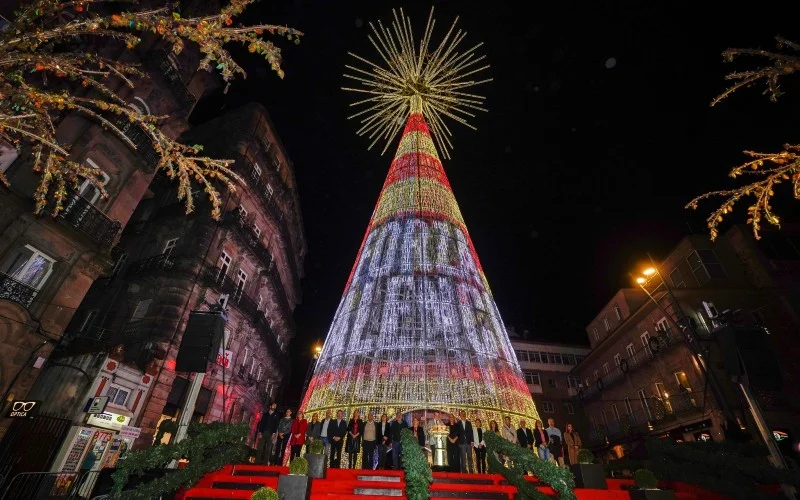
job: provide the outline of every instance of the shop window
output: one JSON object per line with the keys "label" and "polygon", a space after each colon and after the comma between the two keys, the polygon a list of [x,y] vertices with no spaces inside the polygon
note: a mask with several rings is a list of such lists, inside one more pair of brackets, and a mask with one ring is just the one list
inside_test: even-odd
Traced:
{"label": "shop window", "polygon": [[109,397],[109,403],[119,406],[125,406],[126,403],[130,394],[130,390],[129,389],[114,385],[111,385],[106,391],[106,396]]}

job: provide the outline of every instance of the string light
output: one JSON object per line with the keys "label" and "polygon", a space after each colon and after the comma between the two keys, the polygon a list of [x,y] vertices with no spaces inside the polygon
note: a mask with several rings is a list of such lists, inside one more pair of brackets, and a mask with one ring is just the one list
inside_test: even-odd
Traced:
{"label": "string light", "polygon": [[349,415],[356,409],[377,414],[431,409],[454,413],[464,409],[470,417],[501,421],[503,414],[532,421],[539,418],[478,258],[422,114],[413,112],[408,118],[400,143],[307,391],[303,406],[308,413],[343,410]]}
{"label": "string light", "polygon": [[481,43],[462,51],[460,47],[467,33],[456,29],[457,17],[435,50],[430,50],[434,24],[432,8],[423,35],[416,47],[410,21],[401,8],[399,12],[393,10],[394,20],[388,28],[379,21],[377,27],[371,22],[372,34],[368,37],[383,64],[373,62],[363,57],[349,53],[362,67],[347,65],[345,76],[361,86],[342,89],[359,94],[359,99],[350,106],[363,108],[348,118],[360,118],[361,126],[357,133],[372,140],[370,148],[381,140],[385,141],[384,154],[411,113],[421,113],[432,129],[433,137],[445,158],[449,158],[448,150],[452,149],[451,132],[446,123],[445,117],[474,129],[468,120],[474,117],[476,111],[484,111],[484,96],[464,91],[471,87],[491,81],[491,78],[473,79],[490,66],[483,63],[485,56],[475,54]]}

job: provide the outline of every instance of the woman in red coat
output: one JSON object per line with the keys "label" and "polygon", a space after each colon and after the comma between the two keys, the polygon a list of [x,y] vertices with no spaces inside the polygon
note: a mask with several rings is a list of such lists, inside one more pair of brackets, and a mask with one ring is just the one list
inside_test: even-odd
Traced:
{"label": "woman in red coat", "polygon": [[304,416],[304,412],[299,409],[295,420],[292,422],[290,444],[291,448],[290,462],[296,457],[300,457],[301,450],[305,442],[308,423]]}

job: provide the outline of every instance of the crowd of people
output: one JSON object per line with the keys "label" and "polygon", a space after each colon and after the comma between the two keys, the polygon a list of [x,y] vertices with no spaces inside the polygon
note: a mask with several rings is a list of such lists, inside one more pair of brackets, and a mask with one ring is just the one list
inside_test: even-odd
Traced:
{"label": "crowd of people", "polygon": [[528,428],[526,420],[520,420],[518,429],[513,427],[509,416],[504,417],[502,427],[494,420],[490,420],[486,429],[480,419],[469,421],[465,412],[443,418],[437,410],[427,424],[414,416],[410,427],[400,411],[390,420],[386,413],[378,416],[370,412],[363,420],[359,410],[354,410],[351,418],[345,420],[343,411],[337,411],[334,417],[329,409],[321,420],[316,412],[309,422],[302,411],[298,411],[296,418],[292,418],[292,409],[286,409],[282,418],[274,402],[258,424],[257,462],[263,464],[284,464],[286,449],[290,448],[290,460],[300,455],[304,445],[317,440],[322,442],[331,468],[340,468],[342,464],[342,453],[346,453],[348,467],[366,469],[399,469],[402,450],[400,435],[403,429],[409,429],[420,444],[431,457],[436,451],[437,442],[426,429],[447,428],[446,451],[449,470],[454,472],[487,473],[485,433],[492,432],[515,444],[533,450],[542,460],[551,460],[563,466],[567,463],[577,463],[577,454],[582,445],[580,436],[569,423],[564,432],[557,428],[553,418],[547,419],[548,427],[544,428],[541,421],[536,421],[533,428]]}

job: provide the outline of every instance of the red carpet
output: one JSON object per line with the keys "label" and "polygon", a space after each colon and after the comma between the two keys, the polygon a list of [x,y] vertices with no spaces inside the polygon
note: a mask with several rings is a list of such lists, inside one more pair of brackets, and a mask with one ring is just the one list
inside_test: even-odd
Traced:
{"label": "red carpet", "polygon": [[[329,469],[326,479],[314,479],[312,485],[311,500],[384,500],[388,498],[405,499],[405,479],[403,471],[374,471],[339,469]],[[279,474],[288,474],[288,468],[247,465],[229,466],[205,476],[192,488],[184,494],[176,496],[176,500],[249,499],[252,492],[263,486],[277,488]],[[517,489],[506,484],[501,475],[444,473],[435,472],[431,492],[431,500],[457,499],[466,500],[477,498],[484,500],[515,500]],[[633,485],[633,480],[608,479],[608,490],[575,489],[578,500],[629,500],[630,496],[624,488]],[[662,483],[660,487],[674,490],[676,500],[726,500],[723,496],[694,486],[681,483]],[[539,486],[539,490],[553,498],[557,498],[554,490],[547,486]],[[529,477],[529,481],[539,483],[535,478]]]}

